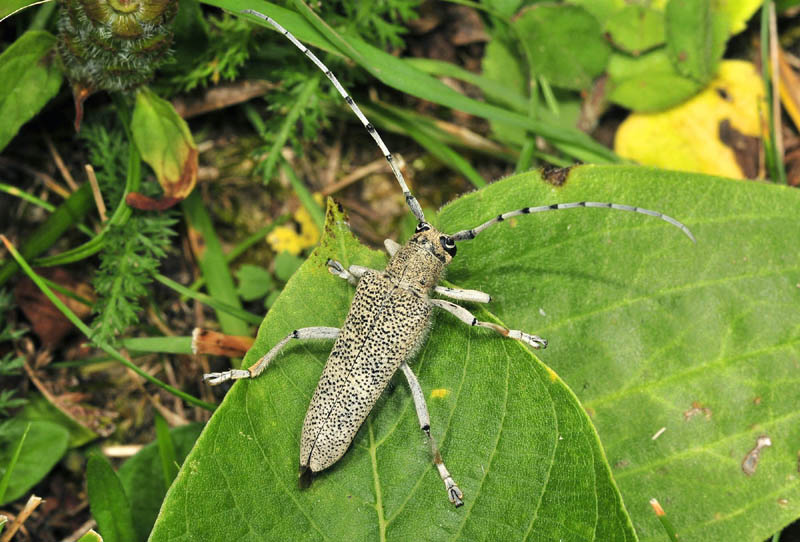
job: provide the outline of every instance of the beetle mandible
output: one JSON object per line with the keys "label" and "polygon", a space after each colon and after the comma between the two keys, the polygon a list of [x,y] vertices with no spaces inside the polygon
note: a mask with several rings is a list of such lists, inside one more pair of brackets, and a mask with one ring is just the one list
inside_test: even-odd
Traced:
{"label": "beetle mandible", "polygon": [[332,273],[356,286],[356,292],[342,328],[312,327],[297,329],[280,341],[265,355],[248,369],[237,369],[204,375],[204,380],[214,385],[230,380],[258,377],[285,346],[293,340],[336,339],[308,408],[301,435],[299,469],[299,484],[302,489],[310,485],[314,475],[332,465],[342,457],[395,372],[400,368],[407,379],[420,425],[430,444],[434,463],[445,486],[449,500],[457,507],[463,505],[463,494],[447,469],[430,431],[430,419],[421,386],[408,364],[424,340],[434,308],[444,309],[467,325],[488,328],[505,337],[517,340],[537,349],[547,347],[547,341],[539,336],[478,320],[465,308],[450,301],[430,297],[433,292],[452,299],[478,303],[489,303],[492,297],[480,291],[449,288],[437,285],[446,268],[456,254],[456,242],[472,239],[487,228],[514,216],[580,207],[599,207],[640,213],[660,218],[679,228],[694,242],[694,236],[684,224],[660,212],[615,203],[579,202],[524,208],[501,214],[476,227],[450,234],[439,231],[426,221],[420,205],[410,191],[391,154],[374,128],[328,68],[305,46],[272,18],[252,10],[242,12],[261,18],[282,33],[324,72],[379,146],[399,183],[408,205],[418,222],[414,235],[402,246],[391,240],[385,240],[385,247],[391,258],[383,271],[354,265],[346,269],[337,261],[328,260],[328,268]]}

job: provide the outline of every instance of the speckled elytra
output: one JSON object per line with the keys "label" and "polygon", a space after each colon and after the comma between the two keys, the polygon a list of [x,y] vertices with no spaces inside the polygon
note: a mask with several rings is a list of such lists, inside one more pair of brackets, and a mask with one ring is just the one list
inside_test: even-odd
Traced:
{"label": "speckled elytra", "polygon": [[391,258],[384,271],[353,265],[346,269],[338,261],[328,260],[328,271],[356,286],[356,292],[342,328],[312,327],[297,329],[280,341],[264,356],[246,370],[237,369],[203,375],[212,386],[233,379],[255,378],[263,372],[284,346],[293,340],[336,339],[312,398],[304,422],[300,443],[299,484],[302,489],[311,485],[314,474],[328,468],[342,457],[379,397],[398,368],[402,370],[408,382],[421,428],[430,443],[434,462],[443,481],[450,501],[457,507],[463,504],[463,494],[451,476],[430,433],[430,420],[422,389],[408,362],[424,340],[434,308],[443,309],[468,325],[484,327],[537,349],[547,347],[547,341],[541,337],[488,322],[479,321],[466,309],[450,301],[430,297],[434,293],[453,299],[477,303],[490,303],[490,295],[479,291],[447,288],[437,285],[446,267],[456,255],[456,242],[472,239],[487,228],[514,216],[579,207],[599,207],[640,213],[660,218],[679,228],[694,242],[694,237],[684,224],[659,212],[614,203],[580,202],[524,208],[501,214],[476,227],[451,234],[442,233],[427,223],[419,203],[411,193],[391,154],[377,132],[329,69],[306,47],[271,17],[247,9],[243,13],[262,18],[284,35],[323,71],[371,135],[384,155],[399,183],[408,205],[418,222],[414,235],[402,246],[391,240],[385,240],[385,247]]}

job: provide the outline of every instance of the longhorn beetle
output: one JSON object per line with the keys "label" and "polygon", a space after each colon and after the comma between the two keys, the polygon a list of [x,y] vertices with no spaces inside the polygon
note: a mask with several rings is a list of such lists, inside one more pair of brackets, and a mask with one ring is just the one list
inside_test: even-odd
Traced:
{"label": "longhorn beetle", "polygon": [[456,243],[472,239],[489,227],[514,216],[579,207],[601,207],[644,214],[660,218],[679,228],[694,242],[694,236],[684,224],[659,212],[615,203],[581,202],[522,208],[501,214],[473,228],[450,234],[438,231],[426,221],[419,203],[411,193],[394,159],[377,132],[329,69],[306,47],[271,17],[246,9],[243,13],[262,18],[284,35],[310,59],[329,79],[373,138],[388,162],[418,223],[414,235],[402,246],[390,239],[384,242],[391,259],[383,271],[352,265],[346,269],[337,261],[327,260],[329,272],[356,286],[355,295],[342,328],[312,327],[297,329],[280,341],[265,355],[246,370],[237,369],[204,375],[204,380],[214,385],[230,380],[258,377],[283,348],[293,340],[336,339],[312,398],[305,419],[300,442],[299,486],[306,489],[311,483],[314,475],[338,461],[346,451],[377,400],[398,368],[402,370],[408,382],[420,425],[430,444],[435,465],[444,484],[450,501],[457,507],[463,504],[463,495],[444,463],[430,431],[430,420],[422,389],[408,362],[423,342],[434,308],[446,310],[467,325],[484,327],[537,349],[547,347],[547,341],[539,336],[478,320],[466,308],[449,301],[429,297],[432,292],[452,299],[478,303],[491,302],[490,295],[476,290],[454,289],[437,285],[446,267],[456,255]]}

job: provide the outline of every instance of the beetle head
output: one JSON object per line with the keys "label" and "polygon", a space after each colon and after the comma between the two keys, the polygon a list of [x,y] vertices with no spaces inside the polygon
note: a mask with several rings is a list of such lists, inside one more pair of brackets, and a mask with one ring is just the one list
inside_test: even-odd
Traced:
{"label": "beetle head", "polygon": [[420,222],[417,226],[415,233],[410,240],[411,243],[430,253],[445,265],[449,264],[453,257],[455,257],[457,251],[455,243],[452,237],[439,231],[426,222]]}

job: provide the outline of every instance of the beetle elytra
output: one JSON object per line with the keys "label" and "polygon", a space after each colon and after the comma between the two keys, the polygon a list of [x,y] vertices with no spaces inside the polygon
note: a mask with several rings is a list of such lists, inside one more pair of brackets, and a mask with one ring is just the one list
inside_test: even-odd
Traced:
{"label": "beetle elytra", "polygon": [[449,499],[456,506],[463,504],[463,494],[447,469],[430,431],[430,419],[421,386],[408,363],[424,340],[433,309],[441,309],[450,313],[465,324],[490,329],[505,337],[517,340],[537,349],[547,347],[547,341],[535,335],[478,320],[465,308],[451,301],[431,297],[432,294],[475,303],[489,303],[492,297],[480,291],[448,288],[437,285],[446,267],[456,255],[456,243],[472,239],[489,227],[514,216],[581,207],[601,207],[644,214],[662,219],[679,228],[694,242],[694,237],[684,224],[659,212],[614,203],[580,202],[523,208],[498,215],[475,227],[450,234],[439,231],[426,221],[421,207],[408,188],[392,156],[376,131],[328,68],[307,48],[272,18],[251,10],[243,12],[263,19],[283,34],[324,72],[376,142],[393,170],[411,211],[418,221],[416,232],[403,246],[389,239],[384,243],[391,258],[385,269],[379,270],[353,265],[346,269],[337,261],[328,260],[328,271],[356,286],[356,291],[348,314],[341,328],[311,327],[294,330],[251,367],[204,375],[204,379],[213,385],[229,380],[258,377],[285,346],[294,340],[329,339],[335,342],[308,408],[300,438],[299,483],[302,488],[310,485],[314,474],[328,468],[342,457],[395,372],[400,368],[407,379],[420,426],[430,444],[434,463],[443,482]]}

